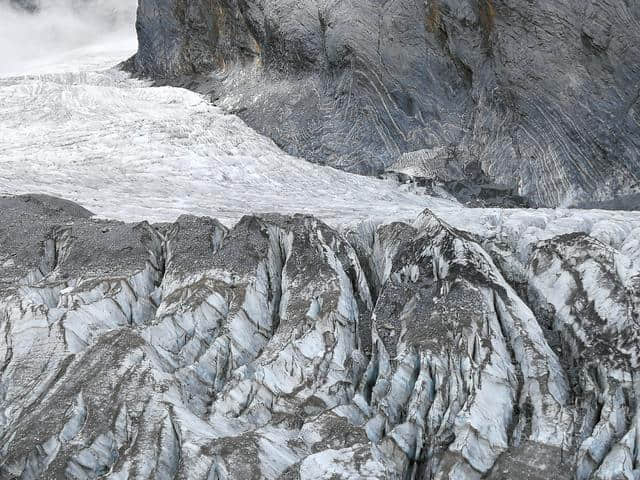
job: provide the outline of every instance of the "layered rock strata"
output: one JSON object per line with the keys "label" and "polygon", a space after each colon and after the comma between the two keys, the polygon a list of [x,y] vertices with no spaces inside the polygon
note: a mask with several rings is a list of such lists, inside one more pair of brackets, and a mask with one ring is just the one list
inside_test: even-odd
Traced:
{"label": "layered rock strata", "polygon": [[187,86],[209,94],[216,103],[241,116],[250,126],[267,135],[295,156],[360,173],[379,173],[387,167],[424,178],[436,171],[438,178],[476,181],[478,173],[526,198],[534,206],[597,204],[621,209],[638,200],[640,176],[639,78],[640,4],[628,1],[484,0],[301,1],[283,0],[140,0],[137,21],[139,49],[127,68],[165,83]]}

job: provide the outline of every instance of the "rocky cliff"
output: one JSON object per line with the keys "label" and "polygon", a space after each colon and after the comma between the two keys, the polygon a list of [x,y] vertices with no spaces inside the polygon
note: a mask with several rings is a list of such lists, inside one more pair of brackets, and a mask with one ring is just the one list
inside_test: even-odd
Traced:
{"label": "rocky cliff", "polygon": [[211,94],[214,101],[241,116],[252,127],[274,139],[289,152],[317,162],[360,173],[378,173],[388,167],[422,176],[438,164],[439,176],[476,181],[485,178],[511,188],[535,205],[569,205],[618,199],[615,205],[624,206],[626,197],[640,190],[640,3],[628,0],[394,0],[338,1],[316,0],[140,0],[137,21],[139,49],[128,68],[164,82],[189,86]]}
{"label": "rocky cliff", "polygon": [[38,196],[0,198],[0,478],[231,479],[634,479],[640,474],[639,406],[640,221],[637,217],[548,220],[522,213],[497,223],[491,237],[458,230],[426,211],[413,223],[370,224],[339,232],[310,216],[249,215],[230,229],[210,218],[183,216],[171,224],[129,224],[92,218],[90,212],[70,202]]}

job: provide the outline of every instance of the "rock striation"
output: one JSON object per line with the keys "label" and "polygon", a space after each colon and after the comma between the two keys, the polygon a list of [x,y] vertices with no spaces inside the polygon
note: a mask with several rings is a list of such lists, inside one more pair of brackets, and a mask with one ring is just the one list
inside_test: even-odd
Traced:
{"label": "rock striation", "polygon": [[425,178],[436,171],[439,178],[474,179],[478,173],[526,198],[532,206],[600,204],[624,209],[640,192],[640,49],[640,4],[631,1],[481,0],[294,1],[290,0],[140,0],[137,21],[139,49],[126,68],[164,83],[186,86],[210,94],[216,103],[241,116],[251,127],[270,137],[291,154],[358,173],[379,173],[388,168]]}
{"label": "rock striation", "polygon": [[[125,223],[95,218],[80,206],[50,196],[1,197],[0,203],[0,478],[147,479],[515,479],[636,479],[640,473],[639,424],[640,236],[627,231],[634,223],[601,231],[573,223],[539,241],[535,235],[510,235],[506,223],[500,234],[488,236],[455,228],[426,209],[413,223],[366,223],[339,232],[311,216],[269,214],[244,217],[230,229],[212,218],[184,215],[172,223]],[[526,215],[519,225],[533,231]],[[558,228],[537,222],[540,231]]]}

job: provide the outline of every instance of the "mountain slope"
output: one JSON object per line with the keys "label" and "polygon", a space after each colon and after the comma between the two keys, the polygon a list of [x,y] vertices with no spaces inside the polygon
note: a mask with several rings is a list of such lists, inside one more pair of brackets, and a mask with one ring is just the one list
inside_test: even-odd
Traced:
{"label": "mountain slope", "polygon": [[[138,15],[139,50],[127,68],[160,80],[208,92],[218,104],[240,115],[251,127],[269,136],[289,152],[310,160],[361,173],[377,173],[399,161],[399,168],[428,172],[435,157],[446,165],[440,174],[484,182],[481,172],[492,181],[514,188],[534,205],[555,206],[605,201],[618,196],[623,207],[627,196],[639,191],[640,154],[639,81],[640,6],[635,2],[597,1],[516,0],[342,1],[234,0],[225,1],[141,0]],[[407,160],[402,154],[414,152]]]}

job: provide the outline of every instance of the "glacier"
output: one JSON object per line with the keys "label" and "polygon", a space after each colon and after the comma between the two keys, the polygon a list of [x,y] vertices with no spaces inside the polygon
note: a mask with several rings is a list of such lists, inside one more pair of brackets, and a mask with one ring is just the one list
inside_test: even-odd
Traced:
{"label": "glacier", "polygon": [[48,54],[15,63],[0,74],[0,479],[284,479],[559,479],[638,480],[640,476],[640,212],[603,210],[466,208],[454,199],[431,197],[415,185],[351,174],[294,157],[197,93],[174,87],[158,87],[113,67],[136,51],[134,29],[125,25],[86,44],[61,43]]}
{"label": "glacier", "polygon": [[318,166],[284,153],[270,140],[249,128],[236,116],[226,114],[202,96],[184,89],[170,87],[150,88],[150,82],[135,79],[112,66],[136,51],[135,32],[124,33],[115,33],[96,43],[73,48],[20,65],[23,74],[1,73],[0,82],[0,194],[39,193],[61,196],[81,203],[98,215],[125,220],[171,220],[184,213],[214,216],[227,224],[235,223],[243,214],[253,212],[310,213],[328,221],[340,222],[361,220],[369,217],[384,219],[411,219],[434,200],[399,189],[395,183],[346,173],[327,167]]}

